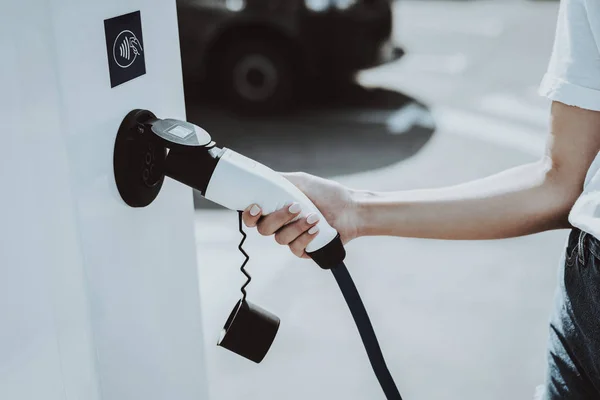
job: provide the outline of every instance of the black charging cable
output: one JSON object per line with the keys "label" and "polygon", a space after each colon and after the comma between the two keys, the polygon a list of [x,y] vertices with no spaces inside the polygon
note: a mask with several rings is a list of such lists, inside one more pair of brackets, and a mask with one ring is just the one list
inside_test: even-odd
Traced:
{"label": "black charging cable", "polygon": [[361,298],[349,272],[343,262],[331,270],[350,310],[357,327],[370,362],[374,372],[387,399],[388,400],[403,400],[390,373],[387,366],[371,322]]}
{"label": "black charging cable", "polygon": [[[372,324],[359,293],[345,264],[341,261],[334,268],[325,268],[331,270],[347,304],[356,325],[373,370],[385,395],[387,400],[403,400],[387,366]],[[314,253],[310,254],[317,264],[331,267],[335,263],[329,263],[330,260],[343,260],[345,256],[345,252],[339,234],[335,240],[323,249],[321,253]],[[246,239],[246,235],[243,229],[242,212],[239,211],[239,230],[242,235],[242,239],[238,247],[245,259],[240,269],[247,279],[241,289],[243,297],[241,301],[245,303],[246,295],[246,289],[252,278],[244,268],[250,258],[242,247]]]}

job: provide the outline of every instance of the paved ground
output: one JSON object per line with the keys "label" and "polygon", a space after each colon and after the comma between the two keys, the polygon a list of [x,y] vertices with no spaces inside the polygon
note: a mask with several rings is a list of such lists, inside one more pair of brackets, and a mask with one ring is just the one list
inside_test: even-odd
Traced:
{"label": "paved ground", "polygon": [[[548,104],[534,94],[550,54],[557,3],[523,3],[519,1],[469,2],[403,1],[397,5],[397,40],[405,45],[409,55],[397,63],[365,72],[358,77],[363,87],[345,88],[343,100],[318,100],[290,116],[258,120],[235,118],[224,112],[190,105],[189,117],[207,127],[219,141],[282,170],[300,169],[334,178],[349,185],[377,190],[395,190],[451,184],[486,175],[534,159],[543,147]],[[460,399],[465,400],[531,399],[535,386],[543,380],[547,321],[555,282],[556,269],[566,232],[554,232],[518,239],[484,242],[452,242],[389,238],[360,239],[348,245],[348,263],[372,317],[390,367],[406,400]],[[199,205],[196,231],[212,400],[267,399],[382,399],[349,314],[331,276],[306,262],[292,258],[287,250],[251,232],[245,247],[252,257],[249,267],[254,279],[249,287],[249,299],[281,317],[281,330],[270,353],[263,363],[257,366],[214,346],[220,329],[235,302],[244,279],[238,269],[243,257],[235,250],[240,238],[237,228],[237,214]]]}

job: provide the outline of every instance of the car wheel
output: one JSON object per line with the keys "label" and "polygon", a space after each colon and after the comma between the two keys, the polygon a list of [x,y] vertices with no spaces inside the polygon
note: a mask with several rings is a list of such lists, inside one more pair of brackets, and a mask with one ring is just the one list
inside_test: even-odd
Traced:
{"label": "car wheel", "polygon": [[295,82],[295,76],[290,58],[285,48],[281,45],[258,40],[250,40],[234,44],[227,51],[219,68],[220,86],[228,104],[241,111],[248,112],[267,112],[280,111],[290,106],[294,96]]}

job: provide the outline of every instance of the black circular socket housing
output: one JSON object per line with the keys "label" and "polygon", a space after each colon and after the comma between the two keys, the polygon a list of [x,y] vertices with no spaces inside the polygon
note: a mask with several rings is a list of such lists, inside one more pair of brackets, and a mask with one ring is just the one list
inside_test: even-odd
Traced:
{"label": "black circular socket housing", "polygon": [[125,117],[120,126],[116,137],[113,162],[115,179],[118,190],[125,203],[132,207],[145,207],[154,201],[161,189],[165,177],[164,170],[167,148],[157,140],[153,140],[151,135],[146,134],[145,129],[149,129],[144,123],[157,118],[151,111],[137,109],[132,111]]}

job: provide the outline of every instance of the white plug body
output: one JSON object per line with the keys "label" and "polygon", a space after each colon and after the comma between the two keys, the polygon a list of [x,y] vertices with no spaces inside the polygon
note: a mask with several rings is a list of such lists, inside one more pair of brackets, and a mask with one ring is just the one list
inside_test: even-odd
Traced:
{"label": "white plug body", "polygon": [[241,211],[253,204],[257,204],[262,210],[263,215],[267,215],[295,202],[300,203],[302,211],[298,218],[304,218],[309,214],[314,213],[319,216],[319,231],[307,247],[306,251],[310,253],[319,250],[331,242],[337,235],[337,231],[330,226],[317,208],[303,192],[280,174],[266,166],[229,149],[225,149],[216,166],[206,190],[204,197],[231,210]]}

